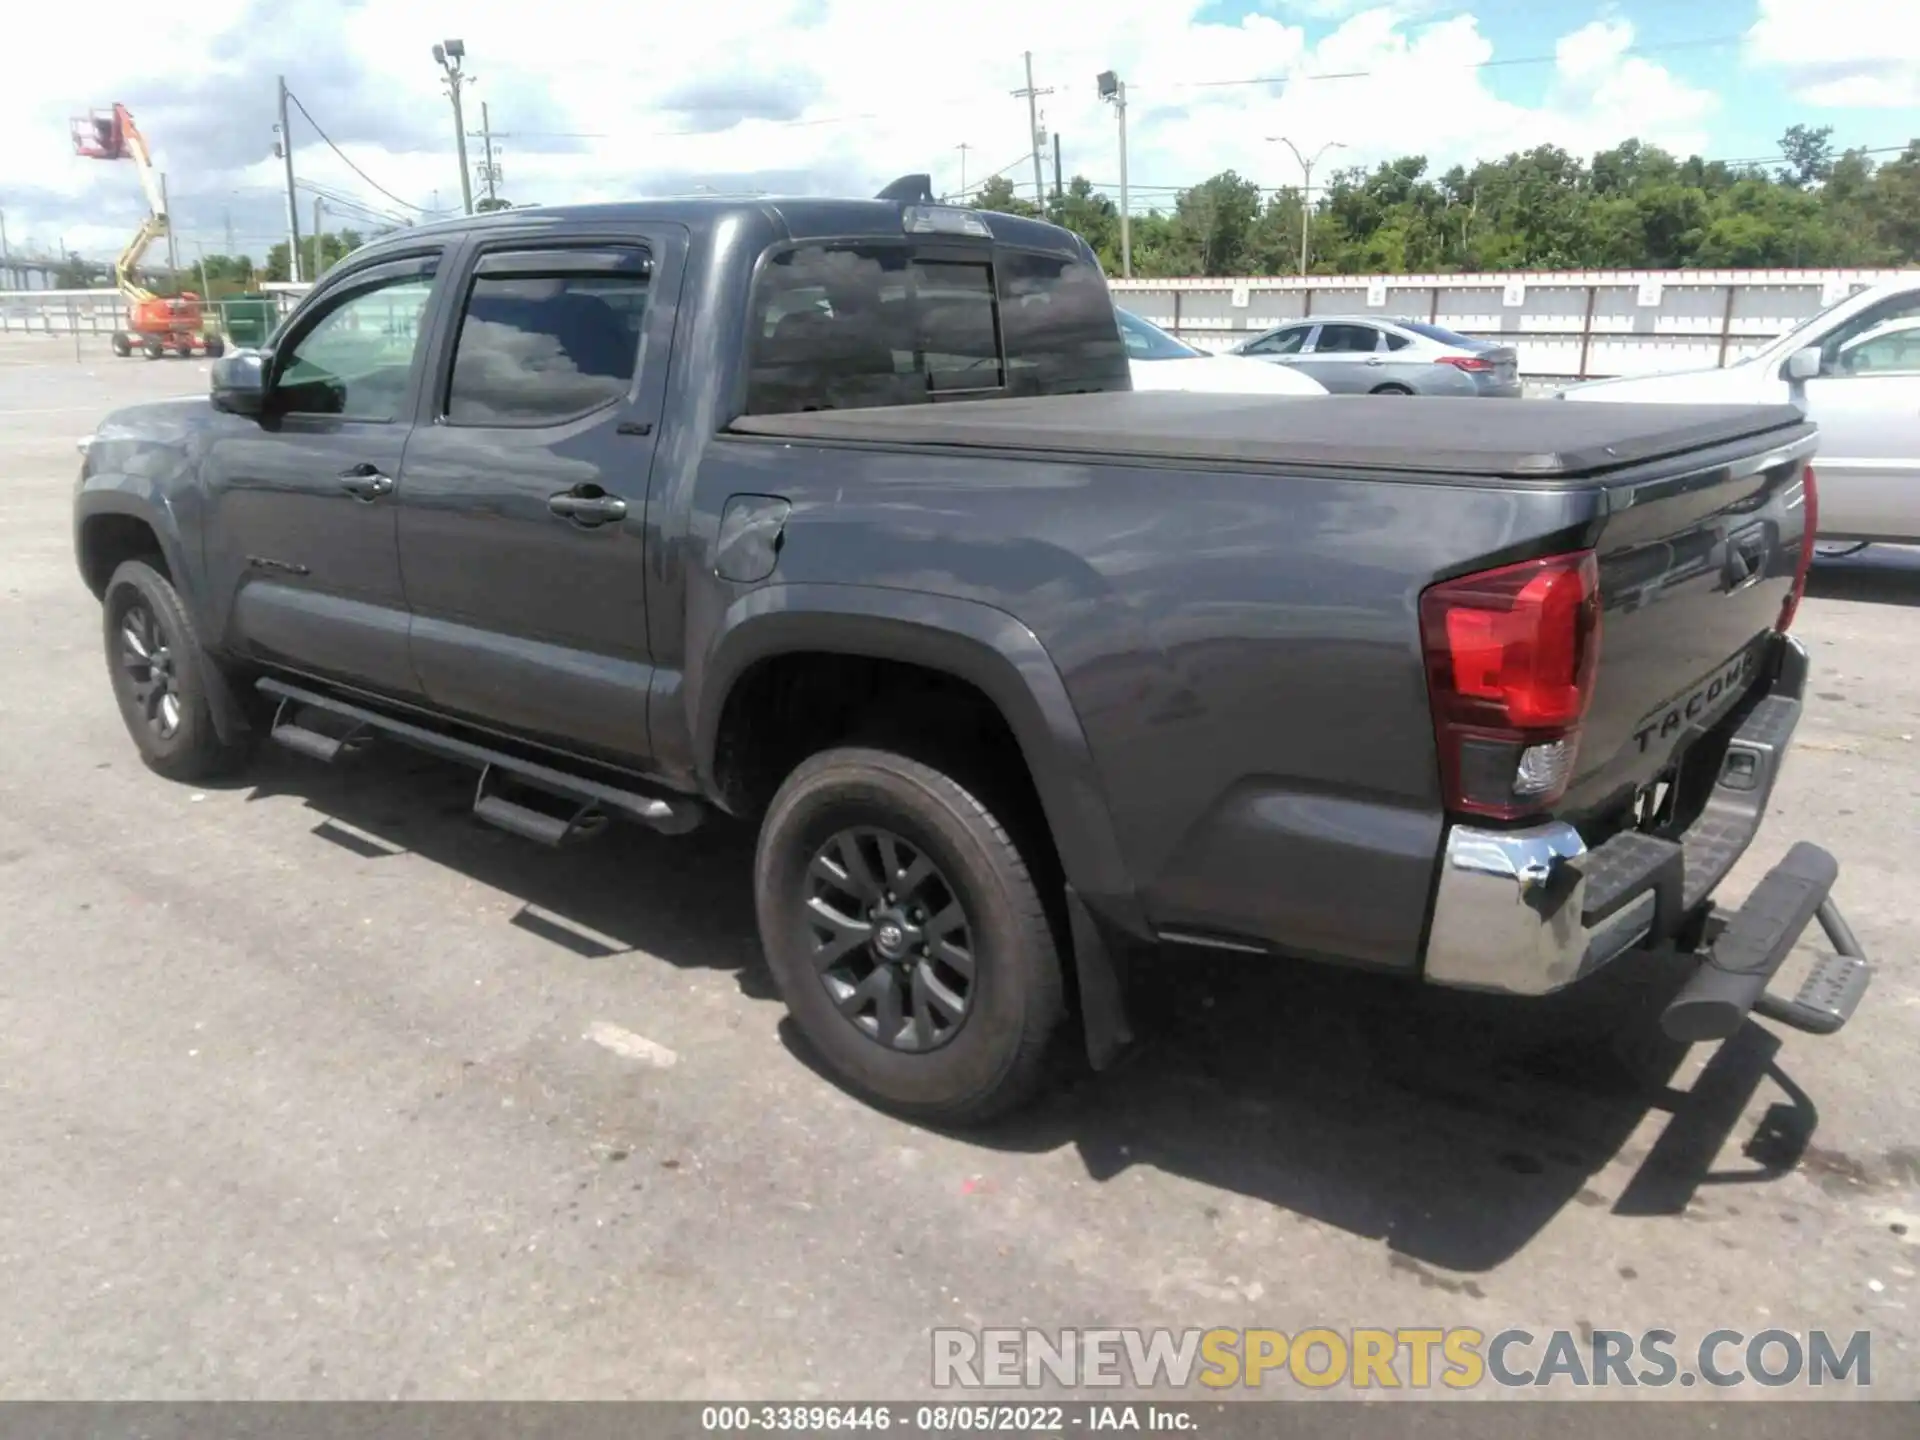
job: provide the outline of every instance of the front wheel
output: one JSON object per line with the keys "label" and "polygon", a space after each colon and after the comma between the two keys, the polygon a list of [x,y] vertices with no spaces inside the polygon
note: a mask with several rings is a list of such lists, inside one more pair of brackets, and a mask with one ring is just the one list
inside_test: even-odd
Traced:
{"label": "front wheel", "polygon": [[128,358],[133,352],[133,343],[131,338],[123,332],[115,332],[111,337],[111,348],[114,355],[121,358]]}
{"label": "front wheel", "polygon": [[224,353],[224,343],[219,337],[208,337],[204,342],[204,354],[209,359],[219,359]]}
{"label": "front wheel", "polygon": [[203,650],[185,608],[167,577],[142,560],[121,563],[110,579],[103,598],[104,641],[111,682],[125,724],[145,764],[161,775],[184,782],[207,779],[228,769],[244,755],[244,748],[223,742],[214,724],[207,694],[207,677],[214,662]]}
{"label": "front wheel", "polygon": [[898,1113],[945,1123],[981,1123],[1011,1110],[1035,1093],[1064,1012],[1060,956],[1028,864],[997,817],[957,779],[890,750],[849,747],[821,752],[799,765],[777,793],[760,830],[755,869],[756,909],[763,949],[794,1023],[837,1078],[864,1096]]}
{"label": "front wheel", "polygon": [[1376,387],[1370,393],[1374,395],[1385,396],[1410,396],[1413,392],[1406,386],[1391,383]]}

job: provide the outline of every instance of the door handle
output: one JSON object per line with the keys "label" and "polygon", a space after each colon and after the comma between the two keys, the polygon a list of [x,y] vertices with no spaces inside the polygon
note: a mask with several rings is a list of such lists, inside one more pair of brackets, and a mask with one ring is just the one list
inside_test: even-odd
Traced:
{"label": "door handle", "polygon": [[1370,366],[1379,366],[1384,363],[1379,357],[1370,357],[1364,362]]}
{"label": "door handle", "polygon": [[617,496],[604,494],[589,496],[564,491],[549,498],[548,507],[553,515],[583,526],[596,526],[611,521],[623,519],[627,513],[627,503]]}
{"label": "door handle", "polygon": [[394,488],[394,481],[373,465],[362,462],[339,473],[340,487],[358,500],[369,502],[391,493]]}

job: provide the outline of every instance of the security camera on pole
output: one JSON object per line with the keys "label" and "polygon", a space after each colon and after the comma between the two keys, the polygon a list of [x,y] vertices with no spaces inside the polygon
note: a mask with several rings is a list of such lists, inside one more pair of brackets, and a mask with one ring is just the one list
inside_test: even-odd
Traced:
{"label": "security camera on pole", "polygon": [[432,47],[433,57],[445,73],[444,85],[451,100],[454,116],[464,210],[467,215],[473,214],[471,178],[469,173],[461,94],[462,85],[472,83],[473,77],[463,74],[462,62],[465,56],[464,41],[457,39],[449,39]]}

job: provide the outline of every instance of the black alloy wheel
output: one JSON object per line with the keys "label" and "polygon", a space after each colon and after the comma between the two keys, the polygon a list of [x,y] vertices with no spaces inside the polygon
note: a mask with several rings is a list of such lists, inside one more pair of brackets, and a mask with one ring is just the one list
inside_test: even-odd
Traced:
{"label": "black alloy wheel", "polygon": [[170,742],[179,730],[183,712],[172,639],[158,616],[143,597],[133,598],[120,613],[117,681],[157,741]]}
{"label": "black alloy wheel", "polygon": [[802,911],[796,921],[804,930],[817,975],[839,1013],[869,1039],[891,1050],[922,1054],[950,1042],[967,1021],[974,992],[975,966],[972,927],[955,889],[928,854],[894,832],[874,825],[840,830],[822,844],[809,862]]}

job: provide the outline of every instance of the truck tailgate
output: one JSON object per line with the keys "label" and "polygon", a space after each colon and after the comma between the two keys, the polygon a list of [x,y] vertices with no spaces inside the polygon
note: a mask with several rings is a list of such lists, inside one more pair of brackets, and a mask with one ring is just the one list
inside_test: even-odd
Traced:
{"label": "truck tailgate", "polygon": [[1764,639],[1778,625],[1794,586],[1809,522],[1805,472],[1812,438],[1804,432],[1775,447],[1709,463],[1658,479],[1623,476],[1609,484],[1605,519],[1596,546],[1602,614],[1599,659],[1592,700],[1582,731],[1574,782],[1556,810],[1570,819],[1614,809],[1671,776],[1686,748],[1731,711],[1757,680]]}

